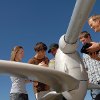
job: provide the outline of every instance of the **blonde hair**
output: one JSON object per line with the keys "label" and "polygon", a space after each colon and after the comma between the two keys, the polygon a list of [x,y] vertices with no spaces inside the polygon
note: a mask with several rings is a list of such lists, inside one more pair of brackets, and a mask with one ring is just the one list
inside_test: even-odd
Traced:
{"label": "blonde hair", "polygon": [[15,61],[16,53],[22,48],[23,50],[23,47],[21,46],[15,46],[12,50],[11,54],[11,58],[10,61]]}
{"label": "blonde hair", "polygon": [[96,19],[99,19],[100,22],[100,15],[96,14],[92,15],[88,20],[88,23],[91,18],[94,22]]}

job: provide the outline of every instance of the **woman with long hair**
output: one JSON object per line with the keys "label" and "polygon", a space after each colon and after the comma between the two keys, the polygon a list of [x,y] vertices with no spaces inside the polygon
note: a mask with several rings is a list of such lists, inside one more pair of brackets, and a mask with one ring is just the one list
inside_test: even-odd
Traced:
{"label": "woman with long hair", "polygon": [[[28,95],[26,90],[25,83],[28,83],[28,81],[25,82],[25,79],[20,77],[12,76],[10,76],[12,83],[11,91],[10,92],[10,100],[28,100]],[[21,61],[24,55],[24,51],[22,46],[15,46],[12,51],[11,53],[11,57],[10,61],[14,61],[17,62]],[[31,80],[30,81],[31,83]]]}

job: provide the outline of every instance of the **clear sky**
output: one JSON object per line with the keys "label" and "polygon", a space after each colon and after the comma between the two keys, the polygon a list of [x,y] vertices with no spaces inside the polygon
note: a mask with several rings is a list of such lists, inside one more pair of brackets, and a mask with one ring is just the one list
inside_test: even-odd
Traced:
{"label": "clear sky", "polygon": [[[66,33],[70,20],[74,7],[76,0],[0,0],[0,59],[5,60],[10,60],[11,52],[14,46],[18,46],[19,45],[23,46],[24,50],[24,57],[22,61],[22,62],[27,63],[29,59],[33,57],[35,55],[34,46],[37,42],[43,42],[49,47],[50,44],[53,43],[58,43],[61,36]],[[11,87],[11,81],[9,75],[0,75],[0,100],[9,100],[10,91]],[[93,41],[99,42],[100,34],[100,33],[96,33],[92,30],[90,28],[88,24],[88,22],[86,22],[82,30],[83,31],[88,31],[91,35]],[[35,100],[32,83],[27,83],[26,86],[27,91],[29,96],[29,100]],[[100,14],[99,10],[100,4],[100,0],[97,0],[89,16],[90,16],[93,14]],[[88,91],[86,96],[85,100],[91,100],[90,91]],[[82,45],[80,42],[78,50],[82,58],[82,54],[80,52]],[[46,53],[46,56],[50,59],[52,59],[54,57],[50,54]]]}

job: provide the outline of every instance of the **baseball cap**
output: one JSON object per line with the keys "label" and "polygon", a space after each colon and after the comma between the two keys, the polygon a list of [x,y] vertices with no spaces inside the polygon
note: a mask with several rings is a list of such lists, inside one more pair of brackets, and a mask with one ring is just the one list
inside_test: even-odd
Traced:
{"label": "baseball cap", "polygon": [[56,43],[52,43],[49,47],[48,53],[52,52],[51,51],[51,49],[56,48],[58,48],[60,46]]}

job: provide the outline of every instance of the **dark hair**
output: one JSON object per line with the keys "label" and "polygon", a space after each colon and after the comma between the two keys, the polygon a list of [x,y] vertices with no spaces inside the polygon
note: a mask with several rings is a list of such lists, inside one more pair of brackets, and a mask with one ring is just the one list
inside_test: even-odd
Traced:
{"label": "dark hair", "polygon": [[42,42],[37,43],[34,47],[35,52],[36,51],[47,50],[47,46]]}
{"label": "dark hair", "polygon": [[84,37],[84,38],[88,38],[89,35],[91,40],[91,38],[90,34],[86,31],[84,31],[80,33],[79,38],[80,39]]}
{"label": "dark hair", "polygon": [[58,50],[59,46],[57,43],[53,43],[49,46],[49,50],[48,53],[52,52],[51,51],[51,49],[56,48],[57,48]]}

